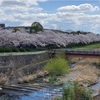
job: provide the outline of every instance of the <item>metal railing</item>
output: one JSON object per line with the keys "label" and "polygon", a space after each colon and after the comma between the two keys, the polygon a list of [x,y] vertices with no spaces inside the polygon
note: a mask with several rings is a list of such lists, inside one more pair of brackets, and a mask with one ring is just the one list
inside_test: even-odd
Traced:
{"label": "metal railing", "polygon": [[75,49],[53,49],[50,51],[49,52],[53,53],[57,53],[64,52],[68,54],[84,54],[95,55],[99,55],[100,57],[100,50],[81,50],[77,49],[79,50]]}
{"label": "metal railing", "polygon": [[39,54],[47,52],[45,51],[39,51],[35,52],[19,52],[13,53],[15,52],[5,53],[0,53],[0,56],[5,56],[18,55],[26,55],[35,54]]}

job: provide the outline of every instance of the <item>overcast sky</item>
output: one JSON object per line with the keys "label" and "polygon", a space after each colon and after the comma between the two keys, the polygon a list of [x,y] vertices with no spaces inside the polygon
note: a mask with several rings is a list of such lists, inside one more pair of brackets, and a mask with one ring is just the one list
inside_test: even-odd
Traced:
{"label": "overcast sky", "polygon": [[100,0],[0,0],[0,23],[5,23],[7,27],[8,26],[19,26],[17,25],[24,26],[29,26],[33,23],[32,22],[36,21],[40,22],[43,26],[44,28],[48,28],[66,30],[75,30],[86,31],[90,31],[95,33],[99,33],[100,35]]}

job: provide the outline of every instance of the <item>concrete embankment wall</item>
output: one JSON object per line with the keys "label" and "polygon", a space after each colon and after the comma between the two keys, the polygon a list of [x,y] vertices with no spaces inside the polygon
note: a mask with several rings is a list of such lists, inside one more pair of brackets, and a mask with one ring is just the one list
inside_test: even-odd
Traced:
{"label": "concrete embankment wall", "polygon": [[14,71],[23,70],[25,74],[31,73],[37,70],[42,68],[44,66],[46,59],[47,61],[50,57],[48,53],[46,52],[44,53],[39,54],[35,54],[21,55],[12,55],[4,56],[0,56],[0,73],[3,72],[1,73],[10,72],[13,70]]}

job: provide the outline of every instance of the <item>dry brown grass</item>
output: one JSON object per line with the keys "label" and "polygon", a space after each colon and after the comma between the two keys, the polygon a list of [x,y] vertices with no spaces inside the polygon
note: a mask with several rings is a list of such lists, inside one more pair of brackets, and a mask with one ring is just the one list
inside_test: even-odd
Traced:
{"label": "dry brown grass", "polygon": [[4,85],[8,79],[8,76],[6,74],[0,73],[0,84]]}
{"label": "dry brown grass", "polygon": [[34,75],[28,75],[26,76],[22,76],[24,77],[19,78],[18,83],[24,83],[32,81],[32,80],[36,79],[36,76]]}
{"label": "dry brown grass", "polygon": [[82,82],[83,85],[85,82],[85,85],[88,85],[94,83],[98,81],[98,77],[100,74],[100,69],[97,68],[96,65],[100,64],[100,58],[84,58],[80,59],[76,58],[71,59],[74,61],[76,60],[76,66],[70,70],[75,71],[79,71],[81,74],[80,73],[78,77],[77,75],[77,81]]}
{"label": "dry brown grass", "polygon": [[49,74],[47,72],[43,70],[40,70],[35,73],[30,75],[24,76],[18,79],[18,83],[26,83],[32,81],[33,81],[37,78],[42,77],[47,74]]}
{"label": "dry brown grass", "polygon": [[88,63],[89,64],[96,63],[96,64],[100,63],[100,58],[85,58],[79,62],[84,63]]}
{"label": "dry brown grass", "polygon": [[93,64],[94,63],[99,64],[100,62],[100,58],[72,58],[70,59],[72,63],[73,62],[80,64]]}

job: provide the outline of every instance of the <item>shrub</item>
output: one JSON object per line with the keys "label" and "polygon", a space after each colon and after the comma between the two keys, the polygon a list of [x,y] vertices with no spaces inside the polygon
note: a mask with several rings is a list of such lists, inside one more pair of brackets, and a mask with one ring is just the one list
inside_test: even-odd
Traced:
{"label": "shrub", "polygon": [[79,85],[75,82],[74,84],[63,89],[63,95],[62,100],[92,100],[91,92],[83,87]]}
{"label": "shrub", "polygon": [[61,52],[62,53],[57,53],[55,54],[55,58],[61,58],[66,59],[66,57],[65,53]]}
{"label": "shrub", "polygon": [[51,100],[63,100],[63,99],[59,97],[58,99],[58,97]]}
{"label": "shrub", "polygon": [[22,52],[26,52],[26,49],[23,48],[19,48],[19,51]]}
{"label": "shrub", "polygon": [[19,52],[19,49],[17,48],[12,48],[12,52]]}
{"label": "shrub", "polygon": [[75,82],[74,85],[75,98],[75,100],[81,100],[79,99],[84,100],[92,100],[91,91],[88,90],[83,87],[78,85],[79,84]]}
{"label": "shrub", "polygon": [[4,52],[12,52],[11,48],[4,48]]}
{"label": "shrub", "polygon": [[74,90],[70,87],[66,87],[68,88],[64,88],[63,91],[63,100],[75,100],[75,94]]}
{"label": "shrub", "polygon": [[0,52],[4,52],[4,48],[0,48]]}
{"label": "shrub", "polygon": [[57,77],[50,77],[49,80],[50,83],[54,83],[58,81]]}
{"label": "shrub", "polygon": [[26,51],[31,52],[31,49],[27,48],[26,47]]}
{"label": "shrub", "polygon": [[47,64],[46,63],[45,70],[47,70],[51,75],[58,76],[65,74],[69,72],[69,65],[68,61],[67,61],[63,58],[55,58],[51,59]]}

